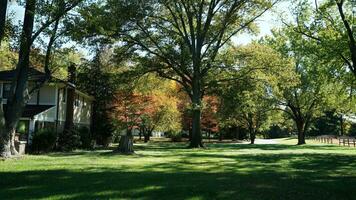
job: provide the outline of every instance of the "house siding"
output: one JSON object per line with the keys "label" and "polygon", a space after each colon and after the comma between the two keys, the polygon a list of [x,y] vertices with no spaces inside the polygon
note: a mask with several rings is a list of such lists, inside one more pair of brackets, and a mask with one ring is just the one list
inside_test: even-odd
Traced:
{"label": "house siding", "polygon": [[[34,93],[31,97],[28,103],[30,105],[53,105],[53,107],[33,117],[34,122],[40,122],[53,123],[54,127],[56,127],[57,132],[63,131],[63,129],[66,117],[67,87],[63,86],[51,84],[52,85],[46,85],[40,88],[39,92]],[[92,106],[92,100],[82,93],[76,90],[76,96],[74,108],[74,116],[73,121],[76,126],[83,126],[90,127],[91,122]],[[0,97],[2,97],[3,91],[3,83],[5,82],[0,82]],[[6,104],[7,100],[3,98],[3,103]],[[30,130],[31,133],[35,130]]]}

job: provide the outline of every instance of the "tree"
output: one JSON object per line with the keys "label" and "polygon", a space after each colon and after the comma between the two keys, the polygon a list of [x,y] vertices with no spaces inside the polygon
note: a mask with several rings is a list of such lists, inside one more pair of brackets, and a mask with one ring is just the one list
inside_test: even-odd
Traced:
{"label": "tree", "polygon": [[130,154],[134,152],[133,145],[133,130],[138,127],[141,121],[142,112],[145,106],[148,101],[148,96],[142,96],[134,91],[134,88],[125,86],[119,89],[119,91],[116,91],[116,98],[114,102],[115,112],[115,117],[119,123],[119,127],[124,128],[125,132],[125,135],[121,135],[120,142],[118,149],[119,152],[127,154]]}
{"label": "tree", "polygon": [[240,47],[234,47],[227,50],[229,54],[224,54],[225,66],[233,65],[240,70],[233,72],[237,74],[233,77],[240,77],[239,80],[231,84],[220,85],[220,96],[222,103],[219,111],[221,120],[228,120],[227,125],[246,128],[250,134],[251,144],[254,144],[256,134],[261,132],[263,127],[271,116],[274,106],[274,102],[271,96],[271,92],[280,84],[287,81],[291,84],[293,83],[292,73],[286,66],[278,52],[274,51],[272,48],[256,43]]}
{"label": "tree", "polygon": [[8,0],[0,0],[0,46],[1,48],[1,44],[3,39],[5,35],[5,29],[7,8]]}
{"label": "tree", "polygon": [[210,140],[212,132],[213,133],[217,133],[220,129],[219,128],[218,118],[218,114],[217,114],[220,103],[218,97],[216,96],[208,96],[208,95],[203,98],[203,106],[201,120],[201,124],[202,130],[206,132],[208,135],[208,137]]}
{"label": "tree", "polygon": [[[313,8],[309,1],[304,0],[296,1],[296,8],[294,12],[296,19],[296,25],[290,25],[296,32],[316,41],[320,45],[315,49],[322,49],[327,52],[326,56],[332,59],[339,59],[343,64],[345,66],[356,76],[356,42],[354,26],[354,10],[356,5],[353,1],[337,0],[325,0],[320,6],[316,0]],[[338,66],[333,66],[334,70],[338,68]]]}
{"label": "tree", "polygon": [[115,100],[116,96],[115,95],[119,86],[120,82],[117,71],[116,63],[112,62],[112,53],[110,49],[102,47],[97,49],[93,60],[83,63],[78,70],[79,71],[77,83],[79,89],[94,97],[92,117],[91,137],[96,140],[97,143],[105,146],[109,145],[112,135],[115,130],[114,117],[113,118],[114,113],[112,104]]}
{"label": "tree", "polygon": [[[43,82],[39,83],[34,89],[28,90],[28,73],[30,62],[30,58],[31,48],[40,34],[47,30],[52,30],[50,36],[46,54],[48,55],[46,61],[47,62],[50,58],[52,46],[56,38],[56,34],[59,22],[61,18],[81,2],[81,0],[65,1],[63,0],[51,2],[38,2],[35,0],[27,0],[25,7],[25,15],[20,38],[19,51],[19,58],[17,63],[15,76],[12,82],[8,102],[7,109],[4,115],[4,120],[0,120],[5,123],[0,126],[4,128],[0,132],[0,153],[2,157],[9,157],[17,154],[14,145],[14,135],[17,124],[21,116],[26,103],[29,99],[31,93],[40,86]],[[47,63],[44,70],[49,78],[50,76],[49,63]],[[39,22],[38,27],[37,25],[34,31],[35,21]],[[44,10],[47,12],[42,13]]]}
{"label": "tree", "polygon": [[17,61],[16,52],[15,52],[11,50],[8,43],[7,42],[3,42],[1,47],[0,48],[0,70],[8,70],[13,69],[16,64]]}
{"label": "tree", "polygon": [[120,141],[129,139],[129,142],[120,142],[119,149],[120,153],[132,153],[133,149],[131,140],[133,136],[131,132],[135,129],[139,129],[144,136],[144,141],[148,142],[153,131],[163,131],[167,132],[180,130],[180,114],[177,108],[177,99],[175,95],[177,91],[177,88],[175,83],[171,81],[163,80],[155,75],[153,74],[147,74],[137,79],[133,82],[126,82],[126,84],[121,84],[119,89],[116,93],[116,97],[114,105],[115,109],[115,118],[118,120],[120,129],[125,129],[126,135],[121,137]]}
{"label": "tree", "polygon": [[153,131],[172,132],[177,132],[181,130],[180,121],[180,113],[178,109],[178,97],[177,99],[178,88],[175,82],[158,77],[154,74],[150,73],[143,76],[138,80],[136,87],[136,91],[139,92],[141,96],[146,97],[143,109],[142,108],[140,119],[140,123],[139,125],[144,134],[145,138],[145,142],[147,142]]}
{"label": "tree", "polygon": [[[137,69],[145,72],[155,72],[162,77],[176,81],[180,84],[191,99],[193,120],[192,129],[192,139],[190,143],[190,147],[195,148],[203,146],[200,129],[201,129],[201,119],[202,99],[209,84],[207,78],[212,69],[217,68],[216,57],[219,52],[230,40],[233,36],[244,31],[253,31],[254,27],[253,22],[270,8],[277,1],[267,0],[256,0],[251,1],[235,0],[222,1],[218,0],[202,1],[204,0],[184,1],[159,0],[155,1],[124,1],[120,3],[116,1],[109,1],[100,8],[96,7],[90,12],[85,14],[84,19],[99,13],[104,17],[97,21],[115,21],[115,19],[122,19],[122,14],[131,11],[127,16],[131,16],[126,24],[118,23],[106,23],[102,24],[96,29],[101,36],[123,42],[136,50],[138,56],[145,60],[146,64]],[[99,37],[91,37],[97,39],[103,39]],[[96,22],[93,27],[98,27]]]}
{"label": "tree", "polygon": [[282,110],[288,114],[295,123],[298,135],[298,145],[305,144],[305,137],[311,122],[316,116],[320,115],[325,108],[330,108],[335,103],[335,99],[342,97],[338,96],[338,92],[343,91],[342,85],[338,82],[331,79],[327,74],[322,66],[325,65],[324,60],[320,59],[314,51],[315,49],[315,41],[309,38],[306,38],[301,35],[296,33],[288,27],[279,31],[275,31],[273,39],[269,41],[269,44],[279,52],[285,60],[286,66],[292,64],[298,81],[296,85],[291,85],[287,87],[283,84],[277,85],[273,93],[276,102],[278,106],[277,108]]}

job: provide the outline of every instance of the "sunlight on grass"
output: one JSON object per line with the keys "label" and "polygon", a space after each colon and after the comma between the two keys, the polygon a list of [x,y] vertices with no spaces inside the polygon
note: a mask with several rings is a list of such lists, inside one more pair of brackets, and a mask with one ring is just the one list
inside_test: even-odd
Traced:
{"label": "sunlight on grass", "polygon": [[217,199],[319,199],[350,199],[351,195],[355,197],[356,191],[352,189],[356,182],[356,148],[342,147],[335,145],[327,145],[313,144],[310,140],[308,145],[300,146],[295,145],[296,140],[278,139],[277,144],[261,145],[237,144],[207,144],[207,149],[186,149],[185,144],[159,143],[140,144],[136,146],[136,154],[129,156],[114,154],[110,150],[90,151],[78,151],[71,153],[53,153],[46,155],[28,155],[21,159],[15,160],[8,160],[0,162],[0,171],[1,175],[0,184],[0,196],[6,199]]}

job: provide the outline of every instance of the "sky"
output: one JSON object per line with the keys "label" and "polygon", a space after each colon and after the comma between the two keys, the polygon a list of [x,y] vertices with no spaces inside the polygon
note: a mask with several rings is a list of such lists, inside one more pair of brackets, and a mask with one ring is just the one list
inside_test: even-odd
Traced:
{"label": "sky", "polygon": [[[280,27],[281,25],[280,19],[281,15],[288,16],[288,12],[290,5],[291,4],[287,1],[283,1],[283,2],[278,3],[273,9],[267,12],[261,17],[258,19],[257,24],[260,30],[258,34],[256,35],[247,34],[247,33],[237,35],[231,39],[233,42],[238,45],[242,45],[250,43],[253,40],[255,40],[267,35],[271,34],[271,30],[274,28]],[[9,17],[13,18],[13,22],[16,23],[23,20],[24,10],[25,9],[21,6],[17,5],[16,1],[12,0],[9,6],[9,8],[8,17]],[[87,53],[89,52],[81,52],[85,55],[89,54]],[[85,51],[85,49],[81,49],[81,51]]]}

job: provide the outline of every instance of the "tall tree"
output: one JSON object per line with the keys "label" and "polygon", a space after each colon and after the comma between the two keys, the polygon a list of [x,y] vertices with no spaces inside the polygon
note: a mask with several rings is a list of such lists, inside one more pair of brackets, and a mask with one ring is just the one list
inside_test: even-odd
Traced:
{"label": "tall tree", "polygon": [[279,105],[277,108],[282,110],[287,113],[294,122],[297,129],[299,145],[305,144],[305,138],[311,122],[316,116],[320,115],[325,108],[331,109],[335,103],[337,98],[341,98],[339,91],[345,91],[341,83],[330,78],[326,72],[323,66],[326,65],[325,60],[321,59],[315,51],[316,41],[307,37],[302,36],[289,27],[274,32],[273,39],[269,40],[269,45],[278,51],[284,59],[286,64],[291,65],[294,69],[296,76],[298,80],[297,84],[286,87],[282,83],[274,90],[273,94],[277,104]]}
{"label": "tall tree", "polygon": [[[319,6],[318,1],[315,1],[314,6],[310,1],[304,0],[294,2],[295,6],[294,12],[295,22],[293,23],[289,23],[292,28],[297,32],[318,42],[319,46],[315,49],[320,49],[327,50],[327,56],[331,59],[338,59],[343,62],[344,66],[348,68],[354,75],[356,78],[356,47],[355,16],[356,3],[354,1],[338,0],[329,0],[323,1]],[[338,66],[334,66],[336,69]]]}
{"label": "tall tree", "polygon": [[240,77],[240,79],[234,83],[230,84],[224,84],[220,86],[220,97],[222,102],[219,111],[221,118],[227,120],[228,124],[231,125],[240,126],[246,128],[250,134],[251,144],[254,144],[256,134],[260,132],[264,124],[267,123],[274,106],[274,102],[271,96],[271,92],[279,85],[284,83],[285,86],[293,84],[294,80],[292,71],[283,61],[279,53],[269,47],[255,43],[245,46],[226,50],[230,53],[224,55],[225,65],[234,65],[240,69],[234,73],[240,74],[233,77]]}
{"label": "tall tree", "polygon": [[97,144],[108,146],[110,142],[109,141],[114,131],[114,125],[113,108],[112,104],[115,99],[115,94],[121,81],[117,77],[113,68],[115,68],[111,62],[111,53],[108,49],[102,48],[96,49],[96,54],[92,61],[83,63],[79,68],[78,80],[77,84],[79,89],[94,97],[95,101],[94,100],[92,108],[93,110],[92,115],[92,119],[93,123],[91,128],[92,138],[96,140]]}
{"label": "tall tree", "polygon": [[7,8],[8,0],[0,0],[0,46],[5,34],[5,30],[6,18]]}
{"label": "tall tree", "polygon": [[[20,37],[19,57],[15,72],[15,75],[12,81],[9,98],[8,97],[7,109],[5,113],[2,126],[3,128],[0,132],[0,153],[2,157],[10,157],[11,155],[18,154],[14,146],[14,135],[17,124],[22,114],[24,108],[30,96],[31,92],[28,88],[28,73],[30,62],[30,58],[31,48],[38,36],[54,24],[58,26],[58,21],[71,10],[79,4],[82,0],[76,0],[66,1],[62,0],[50,2],[45,2],[34,0],[26,0],[24,20],[22,27],[22,33]],[[48,46],[51,47],[51,42],[55,35],[54,33],[50,37]],[[34,29],[36,18],[39,23],[35,30]],[[45,69],[48,78],[50,72],[48,68]],[[34,88],[39,89],[39,86]],[[47,12],[41,12],[45,10]],[[44,66],[48,67],[48,65]]]}
{"label": "tall tree", "polygon": [[201,0],[189,1],[178,1],[162,0],[152,4],[151,9],[142,19],[134,21],[130,26],[128,35],[125,35],[125,40],[129,43],[134,45],[141,51],[146,52],[145,58],[151,60],[152,64],[146,65],[144,70],[157,72],[160,76],[176,81],[180,83],[191,99],[192,106],[192,138],[190,142],[190,147],[195,148],[202,147],[201,124],[202,100],[210,83],[208,77],[212,70],[218,66],[216,58],[220,51],[232,37],[241,32],[251,29],[254,21],[269,9],[275,1],[245,1],[237,0],[221,1],[217,0],[205,1]]}
{"label": "tall tree", "polygon": [[[190,147],[195,148],[203,146],[201,135],[201,119],[202,99],[209,84],[208,76],[213,69],[217,67],[216,57],[219,52],[230,40],[234,36],[244,31],[254,30],[254,21],[274,5],[279,0],[229,0],[225,1],[217,0],[198,0],[188,1],[184,0],[176,1],[171,0],[133,1],[126,1],[108,0],[104,5],[89,8],[86,12],[82,12],[82,20],[76,20],[86,27],[84,34],[95,40],[108,41],[112,40],[121,41],[136,50],[138,56],[146,60],[146,65],[139,69],[144,72],[155,72],[162,77],[176,81],[184,88],[191,100],[193,117],[192,137]],[[95,23],[90,23],[91,16],[100,16]],[[123,19],[128,21],[122,24]]]}

